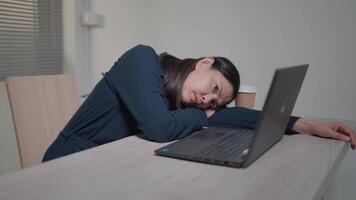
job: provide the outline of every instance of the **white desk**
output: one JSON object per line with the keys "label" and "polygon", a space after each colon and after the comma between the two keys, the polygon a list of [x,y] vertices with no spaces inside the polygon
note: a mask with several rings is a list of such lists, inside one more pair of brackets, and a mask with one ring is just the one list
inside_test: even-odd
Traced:
{"label": "white desk", "polygon": [[[193,162],[155,156],[152,151],[165,144],[149,142],[134,136],[92,149],[42,164],[28,169],[0,177],[0,199],[29,200],[100,199],[127,199],[131,200],[140,199],[150,200],[167,199],[185,199],[189,200],[204,199],[223,199],[276,200],[301,199],[305,200],[312,199],[320,199],[328,182],[331,178],[348,149],[348,145],[343,142],[304,135],[284,136],[281,141],[246,169],[240,169]],[[347,122],[351,126],[355,128],[356,122]]]}

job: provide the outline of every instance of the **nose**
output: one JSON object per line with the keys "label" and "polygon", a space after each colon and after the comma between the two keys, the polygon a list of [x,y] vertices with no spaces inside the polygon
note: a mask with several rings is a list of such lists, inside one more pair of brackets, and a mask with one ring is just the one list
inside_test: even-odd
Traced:
{"label": "nose", "polygon": [[204,94],[206,95],[202,95],[201,98],[201,102],[204,104],[209,104],[212,100],[216,100],[218,99],[218,95],[216,94]]}

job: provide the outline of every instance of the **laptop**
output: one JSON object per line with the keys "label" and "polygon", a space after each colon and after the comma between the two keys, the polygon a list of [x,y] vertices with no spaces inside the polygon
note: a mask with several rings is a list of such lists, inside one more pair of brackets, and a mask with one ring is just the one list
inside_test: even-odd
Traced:
{"label": "laptop", "polygon": [[237,129],[214,127],[203,128],[180,140],[160,148],[154,151],[156,155],[207,163],[242,168],[247,167],[274,145],[283,137],[290,117],[309,65],[307,64],[279,69],[275,71],[271,85],[262,111],[257,122],[255,130],[243,129]]}

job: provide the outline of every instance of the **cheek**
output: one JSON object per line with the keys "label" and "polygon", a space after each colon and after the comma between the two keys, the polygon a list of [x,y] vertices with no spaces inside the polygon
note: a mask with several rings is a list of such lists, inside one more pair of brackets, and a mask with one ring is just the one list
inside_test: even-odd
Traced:
{"label": "cheek", "polygon": [[188,102],[189,98],[189,94],[191,89],[190,89],[189,85],[190,85],[188,80],[186,80],[183,84],[181,92],[182,102]]}
{"label": "cheek", "polygon": [[191,73],[186,79],[183,84],[181,93],[182,97],[182,101],[186,103],[188,103],[191,101],[192,93],[195,92],[199,92],[200,90],[200,85],[201,83],[199,79],[198,80],[195,73]]}
{"label": "cheek", "polygon": [[194,71],[191,73],[190,73],[186,79],[183,84],[181,94],[183,103],[184,102],[189,102],[193,92],[199,94],[205,94],[209,89],[209,84],[210,80],[208,74],[207,74],[200,72],[198,73]]}
{"label": "cheek", "polygon": [[198,77],[192,77],[186,81],[183,85],[187,93],[195,92],[196,93],[206,93],[209,88],[209,78],[208,80],[205,76],[202,76]]}

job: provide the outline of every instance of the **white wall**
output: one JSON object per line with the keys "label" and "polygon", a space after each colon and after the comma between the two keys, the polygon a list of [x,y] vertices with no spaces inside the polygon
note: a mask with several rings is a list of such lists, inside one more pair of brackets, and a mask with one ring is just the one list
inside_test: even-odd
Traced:
{"label": "white wall", "polygon": [[356,7],[356,1],[346,0],[335,1],[317,0],[275,0],[267,1],[261,0],[239,1],[203,1],[167,1],[163,0],[149,1],[108,0],[104,1],[93,0],[92,5],[93,11],[104,15],[105,21],[104,28],[93,29],[91,33],[92,51],[93,79],[94,83],[99,80],[101,71],[108,70],[116,59],[126,50],[138,43],[143,43],[151,45],[159,52],[168,51],[182,57],[213,55],[222,55],[231,59],[237,66],[241,73],[243,83],[256,86],[258,90],[257,108],[261,108],[272,76],[275,68],[306,63],[310,63],[310,68],[301,93],[295,109],[295,114],[308,116],[331,117],[356,120],[356,107],[351,105],[356,99],[356,58],[354,54],[356,50],[356,39],[354,35],[356,28],[355,20],[356,14],[352,12]]}
{"label": "white wall", "polygon": [[143,29],[146,17],[144,13],[148,5],[149,1],[125,0],[108,0],[102,1],[94,0],[92,3],[92,12],[104,15],[104,28],[93,28],[91,32],[92,59],[91,59],[93,68],[92,71],[93,72],[92,77],[95,84],[101,77],[101,73],[110,69],[119,56],[125,52],[128,49],[139,43],[149,43],[150,40],[145,38],[149,35],[151,35],[152,31]]}
{"label": "white wall", "polygon": [[81,15],[86,11],[90,10],[91,0],[63,0],[63,43],[64,59],[63,61],[64,73],[75,74],[77,79],[79,88],[78,88],[81,95],[88,94],[91,90],[93,84],[91,81],[92,68],[91,65],[91,50],[90,32],[87,27],[82,26]]}
{"label": "white wall", "polygon": [[[127,0],[92,0],[92,11],[104,15],[105,24],[103,28],[96,28],[91,31],[92,58],[91,59],[93,84],[100,80],[100,72],[108,70],[116,59],[127,49],[139,43],[152,45],[159,52],[166,51],[181,57],[216,55],[221,55],[230,58],[236,65],[242,76],[242,83],[256,86],[258,90],[257,102],[257,108],[261,108],[263,103],[275,68],[299,64],[309,63],[310,67],[295,109],[294,115],[338,118],[356,120],[356,106],[352,106],[356,99],[356,34],[356,0],[340,0],[336,1],[324,0],[234,0],[199,0],[191,1],[185,0],[175,1],[161,0],[149,1]],[[347,197],[353,198],[353,190],[342,185],[352,185],[356,183],[355,175],[351,172],[350,167],[356,165],[355,153],[349,153],[341,166],[330,197],[334,199],[345,199],[344,192]]]}

